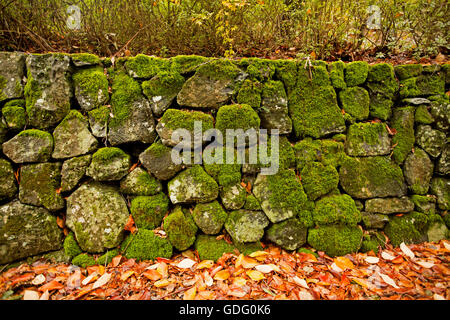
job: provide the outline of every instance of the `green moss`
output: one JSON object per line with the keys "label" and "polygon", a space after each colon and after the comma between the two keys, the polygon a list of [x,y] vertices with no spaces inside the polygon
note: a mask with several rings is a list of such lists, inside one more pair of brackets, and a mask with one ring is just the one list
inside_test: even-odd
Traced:
{"label": "green moss", "polygon": [[245,203],[243,207],[243,209],[252,211],[256,211],[261,210],[261,206],[259,202],[254,195],[250,194],[251,195],[247,195]]}
{"label": "green moss", "polygon": [[25,100],[23,99],[16,99],[8,101],[4,104],[3,108],[8,107],[20,107],[25,108],[26,104]]}
{"label": "green moss", "polygon": [[425,196],[419,195],[410,195],[410,200],[414,203],[416,211],[428,214],[434,214],[436,210],[436,199],[432,197]]}
{"label": "green moss", "polygon": [[275,63],[271,60],[267,59],[251,58],[245,58],[240,61],[240,64],[247,64],[246,72],[248,73],[249,78],[260,81],[264,81],[272,79],[275,73]]}
{"label": "green moss", "polygon": [[140,229],[137,233],[129,235],[123,242],[120,249],[123,255],[124,254],[126,258],[130,259],[132,258],[138,260],[153,260],[158,257],[165,258],[171,258],[173,250],[171,245],[168,239],[164,239],[157,236],[151,230]]}
{"label": "green moss", "polygon": [[114,116],[110,122],[110,127],[115,127],[123,122],[124,120],[129,118],[131,113],[131,109],[135,101],[141,98],[141,88],[138,82],[134,80],[130,77],[123,73],[119,73],[113,77],[112,90],[111,100],[112,112]]}
{"label": "green moss", "polygon": [[177,94],[181,89],[185,81],[184,77],[177,72],[171,71],[160,71],[157,75],[150,80],[142,82],[143,93],[149,98],[156,96],[173,96]]}
{"label": "green moss", "polygon": [[83,268],[94,265],[96,264],[96,260],[91,256],[87,254],[83,253],[82,253],[73,258],[71,263],[74,265],[79,266]]}
{"label": "green moss", "polygon": [[401,81],[400,84],[399,97],[404,98],[413,97],[421,95],[421,91],[419,89],[417,85],[417,78],[413,77],[415,78],[409,78]]}
{"label": "green moss", "polygon": [[254,252],[263,250],[263,246],[262,246],[261,242],[248,242],[244,243],[242,242],[238,242],[233,240],[233,244],[240,254],[242,254],[245,256],[247,256]]}
{"label": "green moss", "polygon": [[148,56],[139,53],[136,57],[130,58],[125,62],[125,66],[131,76],[135,78],[148,79],[154,77],[157,73],[170,67],[170,63],[168,60],[160,58]]}
{"label": "green moss", "polygon": [[210,260],[217,261],[225,253],[233,253],[234,249],[233,245],[229,244],[224,240],[217,240],[215,236],[199,235],[195,242],[195,248],[199,254],[200,260]]}
{"label": "green moss", "polygon": [[444,215],[443,219],[448,229],[449,228],[450,230],[450,214],[445,214],[447,215]]}
{"label": "green moss", "polygon": [[169,200],[167,196],[163,193],[158,194],[153,196],[138,196],[134,198],[131,202],[130,210],[137,227],[145,229],[153,229],[159,226],[161,223],[165,214],[169,211]]}
{"label": "green moss", "polygon": [[111,110],[110,107],[105,106],[101,106],[101,107],[95,109],[88,112],[89,117],[95,120],[95,122],[102,123],[106,124],[108,122]]}
{"label": "green moss", "polygon": [[440,95],[445,95],[445,81],[444,74],[440,72],[436,73],[419,75],[417,78],[416,84],[421,96]]}
{"label": "green moss", "polygon": [[283,82],[287,92],[289,98],[296,88],[297,81],[297,77],[298,63],[292,59],[292,61],[286,60],[279,60],[275,61],[276,67],[275,77]]}
{"label": "green moss", "polygon": [[411,213],[400,216],[391,216],[388,223],[385,228],[384,231],[394,246],[399,246],[403,242],[406,244],[415,243],[419,243],[427,240],[424,230],[428,222],[427,214],[416,212]]}
{"label": "green moss", "polygon": [[164,220],[164,229],[168,235],[168,239],[175,248],[181,251],[188,249],[195,241],[198,228],[189,212],[185,212],[181,206],[177,206]]}
{"label": "green moss", "polygon": [[323,251],[328,255],[332,257],[337,256],[342,256],[350,253],[354,253],[358,251],[361,245],[363,232],[358,226],[345,226],[339,225],[337,226],[324,226],[309,230],[308,235],[308,243],[317,250]]}
{"label": "green moss", "polygon": [[351,87],[346,89],[339,92],[339,99],[345,112],[349,114],[357,120],[362,120],[366,119],[369,115],[369,110],[370,98],[368,92],[364,88],[358,87]]}
{"label": "green moss", "polygon": [[119,250],[117,249],[113,249],[108,251],[107,252],[99,257],[98,256],[97,263],[97,264],[106,266],[107,265],[111,262],[113,258],[119,254]]}
{"label": "green moss", "polygon": [[345,81],[348,87],[357,86],[362,84],[366,81],[368,74],[369,70],[369,66],[367,62],[361,61],[356,61],[349,63],[345,66],[344,75]]}
{"label": "green moss", "polygon": [[382,83],[386,81],[391,81],[389,80],[395,79],[394,71],[394,67],[391,64],[387,63],[381,63],[370,66],[368,74],[367,80],[371,82],[378,82]]}
{"label": "green moss", "polygon": [[84,62],[91,65],[98,64],[101,62],[99,57],[95,55],[87,53],[79,53],[75,54],[71,54],[70,56],[74,62],[75,61]]}
{"label": "green moss", "polygon": [[216,200],[209,203],[197,203],[192,213],[192,217],[199,228],[206,234],[215,234],[219,233],[223,226],[228,216],[228,215],[222,207]]}
{"label": "green moss", "polygon": [[228,105],[220,107],[217,113],[216,120],[216,129],[220,130],[225,136],[225,129],[241,129],[245,131],[251,128],[259,129],[260,124],[260,120],[257,113],[253,110],[251,106],[244,104],[237,104],[233,105]]}
{"label": "green moss", "polygon": [[123,194],[139,195],[143,196],[147,196],[154,195],[161,191],[161,184],[156,178],[151,175],[146,171],[141,169],[135,169],[127,176],[120,182],[120,189]]}
{"label": "green moss", "polygon": [[314,201],[309,200],[304,203],[304,204],[301,208],[297,213],[297,217],[300,222],[307,228],[313,228],[315,224],[313,218],[313,212],[315,208],[315,204]]}
{"label": "green moss", "polygon": [[391,124],[391,127],[395,129],[396,133],[392,139],[392,145],[395,145],[393,152],[393,159],[398,163],[403,163],[409,153],[413,147],[415,142],[414,121],[414,107],[403,107],[401,108],[396,108],[394,112]]}
{"label": "green moss", "polygon": [[414,118],[416,123],[423,124],[430,124],[434,122],[434,118],[433,117],[429,111],[427,106],[425,105],[419,105],[416,109]]}
{"label": "green moss", "polygon": [[82,250],[79,246],[74,237],[74,235],[71,231],[66,237],[63,244],[65,254],[71,258],[73,258],[81,254]]}
{"label": "green moss", "polygon": [[260,107],[261,103],[262,86],[260,82],[249,80],[251,79],[246,79],[241,86],[238,92],[237,99],[238,104],[245,104],[249,105],[253,108],[257,109]]}
{"label": "green moss", "polygon": [[194,126],[195,121],[202,121],[202,132],[206,131],[213,128],[213,123],[214,119],[211,115],[198,111],[192,111],[173,109],[168,109],[160,120],[160,122],[164,123],[164,126],[173,130],[183,128],[193,132]]}
{"label": "green moss", "polygon": [[307,138],[295,144],[293,148],[295,154],[297,169],[302,170],[307,163],[315,161],[323,163],[325,166],[330,165],[337,167],[342,163],[346,156],[344,150],[344,146],[342,142],[336,141],[331,139],[319,140],[314,140],[310,138]]}
{"label": "green moss", "polygon": [[402,80],[418,76],[422,73],[423,68],[421,64],[408,64],[406,65],[398,65],[394,67],[395,73],[400,81],[401,80]]}
{"label": "green moss", "polygon": [[297,252],[300,253],[312,254],[313,255],[317,258],[320,256],[315,252],[309,249],[302,247],[298,249]]}
{"label": "green moss", "polygon": [[319,160],[325,165],[331,165],[334,167],[338,167],[346,157],[344,150],[344,143],[335,140],[334,136],[333,139],[329,139],[321,140],[321,154]]}
{"label": "green moss", "polygon": [[355,225],[360,222],[362,217],[360,211],[357,209],[354,200],[348,195],[345,194],[341,195],[336,195],[324,197],[317,201],[313,215],[314,222],[319,226],[339,224],[340,225]]}
{"label": "green moss", "polygon": [[106,147],[98,149],[93,155],[92,158],[92,162],[103,162],[104,164],[108,164],[117,159],[118,158],[126,159],[130,159],[130,156],[124,152],[124,151],[119,148],[115,147]]}
{"label": "green moss", "polygon": [[321,196],[324,195],[337,188],[339,180],[339,175],[335,168],[331,165],[325,166],[321,163],[317,162],[308,162],[304,167],[301,172],[302,184],[305,191],[307,195],[309,200],[315,200]]}
{"label": "green moss", "polygon": [[92,68],[82,69],[73,74],[73,79],[75,86],[80,88],[80,93],[89,97],[91,102],[95,102],[98,103],[89,108],[91,109],[96,108],[102,105],[107,99],[98,99],[101,97],[108,97],[108,82],[107,78],[104,73],[103,68],[99,67],[94,67]]}
{"label": "green moss", "polygon": [[217,59],[201,65],[197,70],[196,74],[208,77],[212,79],[219,80],[224,80],[235,79],[241,71],[233,62],[227,59]]}
{"label": "green moss", "polygon": [[344,79],[344,74],[345,64],[341,61],[336,61],[329,64],[328,69],[332,86],[336,89],[346,89],[347,85]]}
{"label": "green moss", "polygon": [[179,55],[170,59],[172,63],[171,64],[171,69],[181,74],[186,74],[194,72],[200,65],[205,63],[209,61],[210,59],[205,57],[194,55]]}
{"label": "green moss", "polygon": [[25,109],[19,106],[7,106],[5,105],[2,109],[2,114],[9,128],[14,129],[20,129],[24,128],[27,122],[27,119]]}
{"label": "green moss", "polygon": [[378,255],[379,247],[384,248],[385,242],[384,236],[381,233],[377,232],[376,233],[363,235],[363,238],[361,246],[360,251],[364,253],[371,251]]}
{"label": "green moss", "polygon": [[382,120],[386,120],[390,118],[393,105],[393,100],[381,92],[372,92],[370,95],[370,107],[369,105],[370,112],[370,116],[374,118],[378,118]]}
{"label": "green moss", "polygon": [[6,79],[2,76],[0,74],[0,101],[8,99],[8,97],[3,93],[3,89],[5,88],[7,83]]}

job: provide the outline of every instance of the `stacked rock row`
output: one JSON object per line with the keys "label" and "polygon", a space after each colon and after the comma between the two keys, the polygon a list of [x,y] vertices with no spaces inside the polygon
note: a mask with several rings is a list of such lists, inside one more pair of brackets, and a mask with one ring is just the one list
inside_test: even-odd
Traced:
{"label": "stacked rock row", "polygon": [[[450,169],[448,133],[450,112],[449,107],[450,65],[402,65],[332,62],[315,61],[311,67],[301,61],[250,59],[235,61],[188,56],[164,59],[140,55],[113,61],[86,54],[65,55],[59,54],[28,55],[21,53],[0,53],[0,137],[2,145],[0,164],[0,265],[53,251],[79,265],[105,263],[118,253],[137,260],[170,257],[174,252],[195,248],[202,259],[215,259],[235,249],[245,253],[261,249],[261,241],[270,241],[287,250],[299,250],[307,244],[332,256],[361,251],[377,250],[389,238],[393,244],[440,240],[449,236],[449,216]],[[279,171],[273,175],[262,175],[260,169],[270,165],[262,161],[255,164],[238,163],[181,165],[172,162],[171,153],[177,142],[172,139],[173,130],[183,128],[194,134],[195,121],[201,121],[203,133],[209,129],[278,129],[280,133]],[[131,213],[138,232],[126,231]],[[226,230],[233,243],[219,236]]]}

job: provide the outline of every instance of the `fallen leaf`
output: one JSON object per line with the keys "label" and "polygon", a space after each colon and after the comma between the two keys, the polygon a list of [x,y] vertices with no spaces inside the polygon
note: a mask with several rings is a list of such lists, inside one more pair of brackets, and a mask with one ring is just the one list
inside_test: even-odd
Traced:
{"label": "fallen leaf", "polygon": [[196,286],[191,288],[185,291],[185,293],[183,295],[183,300],[194,300],[196,296],[197,290]]}
{"label": "fallen leaf", "polygon": [[397,289],[399,288],[393,279],[386,275],[379,272],[378,271],[379,276],[383,279],[383,281],[395,288]]}
{"label": "fallen leaf", "polygon": [[162,277],[162,276],[157,270],[149,269],[151,270],[146,270],[143,274],[146,278],[152,281],[156,281],[161,279]]}
{"label": "fallen leaf", "polygon": [[411,259],[414,259],[415,255],[406,245],[403,241],[400,245],[400,248],[401,250],[405,255]]}
{"label": "fallen leaf", "polygon": [[129,270],[125,272],[120,276],[120,280],[122,281],[125,281],[136,272],[132,270]]}
{"label": "fallen leaf", "polygon": [[391,261],[395,259],[395,256],[392,255],[387,252],[383,251],[381,254],[382,258],[386,260]]}
{"label": "fallen leaf", "polygon": [[265,251],[255,251],[251,253],[250,252],[249,257],[255,258],[256,257],[263,256],[267,256],[269,253]]}
{"label": "fallen leaf", "polygon": [[64,288],[64,285],[54,280],[51,281],[45,284],[38,289],[39,291],[43,292],[47,290],[47,291],[58,290]]}
{"label": "fallen leaf", "polygon": [[377,257],[369,256],[368,255],[365,259],[366,262],[370,264],[377,264],[379,262],[379,258]]}
{"label": "fallen leaf", "polygon": [[241,287],[245,285],[246,285],[247,281],[247,280],[241,277],[237,277],[233,279],[233,283],[232,283],[234,286]]}
{"label": "fallen leaf", "polygon": [[344,271],[343,269],[338,266],[334,261],[331,266],[331,269],[337,272],[339,272],[339,273]]}
{"label": "fallen leaf", "polygon": [[309,287],[307,283],[304,279],[299,278],[298,276],[294,276],[293,279],[296,284],[306,289],[309,289]]}
{"label": "fallen leaf", "polygon": [[111,278],[112,274],[110,273],[104,273],[93,285],[92,289],[96,289],[101,287],[107,283],[108,283]]}
{"label": "fallen leaf", "polygon": [[213,278],[214,280],[218,280],[222,281],[227,280],[230,276],[230,272],[227,270],[221,270],[215,274]]}
{"label": "fallen leaf", "polygon": [[40,300],[49,300],[49,291],[46,290],[41,296],[39,299]]}
{"label": "fallen leaf", "polygon": [[38,292],[31,290],[25,290],[23,294],[23,300],[39,300],[40,296]]}
{"label": "fallen leaf", "polygon": [[212,260],[205,260],[201,261],[201,262],[197,264],[196,269],[198,270],[207,268],[211,268],[214,264],[214,261]]}
{"label": "fallen leaf", "polygon": [[171,283],[166,279],[161,279],[163,280],[159,280],[154,283],[154,286],[158,288],[165,287],[169,285]]}
{"label": "fallen leaf", "polygon": [[443,296],[435,293],[433,296],[433,299],[436,300],[446,300]]}
{"label": "fallen leaf", "polygon": [[334,259],[334,264],[335,262],[337,266],[343,270],[350,269],[354,269],[355,267],[354,265],[348,258],[344,257],[338,257]]}
{"label": "fallen leaf", "polygon": [[280,268],[277,266],[273,264],[262,264],[264,265],[259,265],[255,266],[255,269],[260,272],[265,273],[269,273],[273,271],[277,271],[280,272]]}
{"label": "fallen leaf", "polygon": [[265,279],[265,277],[261,272],[254,270],[248,270],[246,273],[251,279],[255,281],[259,281],[263,279]]}
{"label": "fallen leaf", "polygon": [[89,276],[82,280],[81,284],[84,286],[85,286],[98,278],[98,274],[97,272],[93,272],[93,273],[89,275]]}
{"label": "fallen leaf", "polygon": [[433,267],[435,264],[431,262],[425,261],[415,261],[415,263],[423,267],[428,269]]}
{"label": "fallen leaf", "polygon": [[113,258],[112,259],[111,264],[113,267],[117,267],[119,265],[122,258],[122,257],[123,256],[119,255]]}
{"label": "fallen leaf", "polygon": [[37,286],[38,285],[39,285],[45,282],[46,281],[46,277],[42,274],[37,275],[32,281],[32,284]]}
{"label": "fallen leaf", "polygon": [[177,266],[178,268],[183,269],[189,269],[194,265],[197,263],[193,260],[188,258],[186,258],[177,264]]}

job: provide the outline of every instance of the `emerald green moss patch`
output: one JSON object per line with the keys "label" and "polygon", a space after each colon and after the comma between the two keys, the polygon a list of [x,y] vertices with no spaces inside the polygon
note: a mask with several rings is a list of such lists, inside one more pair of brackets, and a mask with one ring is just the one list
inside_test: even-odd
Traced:
{"label": "emerald green moss patch", "polygon": [[402,80],[410,78],[415,77],[421,74],[423,69],[422,65],[418,64],[408,64],[406,65],[399,65],[394,67],[395,73],[400,81],[401,80]]}
{"label": "emerald green moss patch", "polygon": [[113,249],[106,252],[106,253],[97,258],[97,264],[100,265],[107,265],[111,262],[113,258],[119,254],[119,249]]}
{"label": "emerald green moss patch", "polygon": [[330,165],[325,166],[321,163],[317,162],[310,162],[305,165],[301,172],[302,184],[304,189],[307,195],[310,200],[315,200],[321,196],[326,194],[337,188],[339,180],[339,176],[338,173],[334,167]]}
{"label": "emerald green moss patch", "polygon": [[125,66],[128,71],[129,75],[135,78],[149,79],[156,75],[159,71],[168,69],[170,67],[170,63],[168,60],[160,58],[148,56],[141,54],[137,55],[137,56],[130,58],[129,57],[125,63]]}
{"label": "emerald green moss patch", "polygon": [[344,79],[344,74],[345,64],[341,61],[337,61],[329,64],[328,69],[332,86],[336,89],[344,89],[348,86],[347,85]]}
{"label": "emerald green moss patch", "polygon": [[344,194],[345,195],[336,195],[324,197],[317,201],[313,215],[314,222],[319,226],[330,225],[342,224],[349,225],[355,225],[361,221],[361,213],[356,207],[354,200],[348,195]]}
{"label": "emerald green moss patch", "polygon": [[339,92],[339,99],[345,112],[349,114],[357,120],[362,120],[366,119],[369,115],[369,110],[370,98],[368,92],[363,88],[354,86]]}
{"label": "emerald green moss patch", "polygon": [[384,231],[389,238],[391,242],[394,246],[399,246],[403,242],[406,244],[417,243],[427,241],[427,237],[424,230],[428,222],[427,214],[417,212],[413,212],[402,216],[394,216],[390,217],[390,220],[386,226]]}
{"label": "emerald green moss patch", "polygon": [[344,73],[345,77],[345,81],[348,87],[357,86],[362,84],[365,82],[368,75],[369,67],[368,63],[363,61],[356,61],[354,62],[348,63],[345,67]]}
{"label": "emerald green moss patch", "polygon": [[232,253],[234,250],[234,246],[228,243],[224,240],[217,240],[215,236],[199,235],[195,242],[195,248],[199,254],[200,260],[210,260],[217,261],[225,253]]}
{"label": "emerald green moss patch", "polygon": [[244,105],[235,104],[237,105],[229,105],[220,107],[217,113],[216,122],[216,129],[221,130],[224,135],[226,129],[241,129],[245,131],[252,128],[256,130],[259,129],[260,124],[260,120],[257,113],[248,105],[242,104]]}
{"label": "emerald green moss patch", "polygon": [[169,200],[167,196],[163,193],[158,194],[153,196],[138,196],[134,198],[131,202],[130,210],[137,227],[147,229],[154,229],[160,225],[164,216],[169,210]]}
{"label": "emerald green moss patch", "polygon": [[239,104],[245,104],[249,105],[253,108],[258,109],[261,104],[261,99],[262,87],[261,83],[257,81],[253,81],[247,78],[243,83],[240,88],[236,99]]}
{"label": "emerald green moss patch", "polygon": [[164,219],[164,229],[168,235],[168,239],[175,248],[181,251],[185,250],[191,246],[194,242],[196,238],[197,229],[198,229],[189,211],[185,211],[182,207],[178,206]]}
{"label": "emerald green moss patch", "polygon": [[324,226],[309,230],[307,241],[315,250],[323,251],[328,255],[332,257],[341,256],[358,251],[361,245],[363,232],[358,226],[345,226],[339,225],[337,226]]}
{"label": "emerald green moss patch", "polygon": [[77,256],[82,253],[82,249],[81,249],[76,241],[73,233],[71,232],[65,237],[63,245],[65,254],[70,257],[73,258]]}
{"label": "emerald green moss patch", "polygon": [[87,254],[83,253],[82,253],[73,258],[71,263],[74,265],[79,266],[83,268],[94,265],[96,264],[96,260],[91,256]]}
{"label": "emerald green moss patch", "polygon": [[154,260],[158,257],[165,258],[171,258],[173,250],[171,245],[168,239],[164,239],[157,236],[150,230],[140,229],[137,233],[129,235],[123,242],[120,249],[123,255],[124,254],[126,258],[130,259],[143,260]]}

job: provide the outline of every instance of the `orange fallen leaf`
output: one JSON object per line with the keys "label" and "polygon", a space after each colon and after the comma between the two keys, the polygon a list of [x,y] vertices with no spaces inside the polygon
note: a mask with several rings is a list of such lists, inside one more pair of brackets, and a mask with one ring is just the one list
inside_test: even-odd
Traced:
{"label": "orange fallen leaf", "polygon": [[166,279],[161,279],[163,280],[159,280],[154,283],[154,286],[158,288],[165,287],[169,285],[171,283]]}
{"label": "orange fallen leaf", "polygon": [[157,270],[153,270],[149,269],[151,270],[147,270],[142,274],[148,279],[154,281],[160,280],[162,277],[162,276]]}
{"label": "orange fallen leaf", "polygon": [[214,264],[214,261],[212,260],[205,260],[201,261],[201,262],[197,264],[196,269],[198,270],[207,268],[211,268]]}
{"label": "orange fallen leaf", "polygon": [[265,277],[261,272],[254,270],[250,270],[246,272],[246,273],[252,280],[257,281],[264,279],[265,279]]}
{"label": "orange fallen leaf", "polygon": [[130,214],[127,222],[124,227],[124,230],[129,231],[132,233],[135,233],[136,229],[134,220],[131,214]]}
{"label": "orange fallen leaf", "polygon": [[223,281],[228,279],[230,276],[230,272],[227,270],[221,270],[214,275],[213,279],[215,280],[219,280]]}
{"label": "orange fallen leaf", "polygon": [[184,292],[183,299],[184,300],[194,300],[196,296],[197,291],[196,287],[193,287]]}
{"label": "orange fallen leaf", "polygon": [[120,279],[121,281],[125,281],[134,274],[135,274],[135,271],[131,270],[129,270],[125,272],[121,275]]}
{"label": "orange fallen leaf", "polygon": [[56,219],[57,225],[62,229],[64,228],[65,224],[65,223],[64,219],[58,216]]}
{"label": "orange fallen leaf", "polygon": [[38,289],[39,291],[43,292],[47,290],[50,291],[55,290],[59,290],[64,288],[64,285],[54,280],[51,281],[45,284]]}
{"label": "orange fallen leaf", "polygon": [[338,257],[334,259],[334,263],[340,268],[343,270],[349,269],[353,269],[355,268],[354,264],[347,258],[345,257]]}

